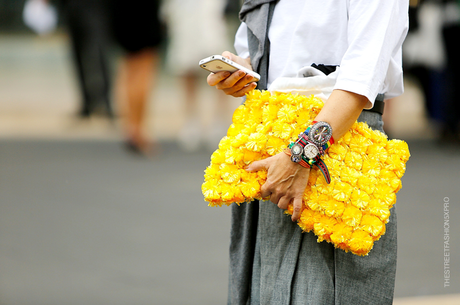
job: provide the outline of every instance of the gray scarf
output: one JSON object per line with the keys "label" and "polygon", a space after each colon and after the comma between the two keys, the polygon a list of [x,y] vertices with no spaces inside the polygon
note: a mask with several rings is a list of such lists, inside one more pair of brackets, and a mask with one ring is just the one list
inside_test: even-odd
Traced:
{"label": "gray scarf", "polygon": [[273,14],[274,6],[278,0],[245,0],[239,14],[241,21],[246,23],[248,27],[248,39],[249,51],[251,59],[252,68],[261,75],[261,79],[258,84],[258,89],[266,89],[268,74],[269,44],[268,35],[268,31]]}
{"label": "gray scarf", "polygon": [[[232,222],[230,252],[230,264],[229,287],[228,304],[237,305],[244,305],[250,303],[251,294],[252,272],[257,231],[259,205],[258,201],[254,201],[250,204],[232,205]],[[268,74],[269,43],[268,38],[268,29],[276,0],[246,0],[244,3],[240,12],[240,19],[248,25],[248,40],[251,63],[254,70],[260,74],[261,78],[258,84],[258,89],[266,89]]]}

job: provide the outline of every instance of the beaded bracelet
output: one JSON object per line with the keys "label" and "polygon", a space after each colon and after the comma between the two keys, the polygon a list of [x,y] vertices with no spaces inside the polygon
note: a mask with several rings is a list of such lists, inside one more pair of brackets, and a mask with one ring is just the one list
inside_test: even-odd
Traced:
{"label": "beaded bracelet", "polygon": [[[312,168],[312,164],[311,166],[309,163],[305,161],[304,157],[302,157],[302,161],[301,159],[299,163],[298,161],[298,164],[306,168]],[[291,150],[290,148],[286,148],[284,151],[284,153],[290,157],[291,157],[292,153],[291,154]]]}
{"label": "beaded bracelet", "polygon": [[[314,163],[322,173],[328,185],[331,181],[331,179],[329,171],[327,167],[327,166],[322,159],[318,158],[314,162],[310,163],[306,161],[305,160],[303,156],[301,161],[296,163],[306,168],[310,168],[310,170],[313,166]],[[292,156],[290,148],[286,148],[284,151],[285,155]]]}

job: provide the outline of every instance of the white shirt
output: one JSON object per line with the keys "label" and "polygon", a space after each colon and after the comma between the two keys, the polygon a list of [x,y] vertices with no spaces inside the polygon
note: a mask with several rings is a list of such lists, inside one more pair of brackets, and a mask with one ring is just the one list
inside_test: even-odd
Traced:
{"label": "white shirt", "polygon": [[[341,65],[335,88],[353,92],[365,96],[373,103],[378,93],[385,93],[385,98],[391,98],[403,94],[402,59],[401,47],[408,30],[408,0],[281,0],[275,7],[273,18],[269,31],[270,49],[270,55],[268,79],[268,87],[277,77],[295,77],[300,68],[314,64]],[[243,22],[236,35],[235,48],[239,56],[245,58],[249,57],[246,26]]]}

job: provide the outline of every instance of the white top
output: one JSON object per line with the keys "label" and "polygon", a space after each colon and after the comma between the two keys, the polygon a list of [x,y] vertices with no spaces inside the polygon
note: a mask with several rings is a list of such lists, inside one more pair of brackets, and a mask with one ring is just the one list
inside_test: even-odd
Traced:
{"label": "white top", "polygon": [[[341,65],[335,88],[353,92],[365,96],[373,103],[378,93],[385,93],[385,98],[391,98],[403,94],[402,59],[401,47],[408,30],[408,0],[281,0],[275,7],[272,23],[269,30],[270,48],[270,56],[268,82],[268,87],[277,77],[295,77],[299,69],[312,64]],[[247,37],[247,27],[243,22],[236,35],[235,48],[239,56],[245,58],[249,57]]]}

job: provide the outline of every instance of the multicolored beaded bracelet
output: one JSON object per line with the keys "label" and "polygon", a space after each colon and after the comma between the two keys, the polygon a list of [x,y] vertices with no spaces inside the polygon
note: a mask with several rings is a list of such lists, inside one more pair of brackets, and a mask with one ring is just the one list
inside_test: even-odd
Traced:
{"label": "multicolored beaded bracelet", "polygon": [[[306,168],[311,168],[312,166],[313,165],[306,161],[304,157],[302,157],[302,161],[301,159],[299,163],[298,161],[298,164]],[[290,157],[292,156],[291,149],[292,145],[289,145],[284,151],[284,153]],[[291,144],[293,144],[292,142]]]}
{"label": "multicolored beaded bracelet", "polygon": [[[310,168],[310,169],[315,165],[317,166],[322,173],[325,179],[328,184],[331,182],[331,179],[329,171],[326,164],[324,162],[319,156],[313,159],[306,159],[303,155],[302,158],[299,162],[296,163],[306,168]],[[291,149],[295,142],[288,144],[288,148],[284,149],[284,153],[291,157],[292,153],[291,154]]]}
{"label": "multicolored beaded bracelet", "polygon": [[[323,145],[320,149],[322,151],[322,155],[326,152],[329,147],[335,142],[333,137],[332,135],[328,142]],[[309,126],[307,128],[303,134],[301,135],[305,135],[306,139],[311,140],[309,139],[309,135],[312,127],[315,123],[318,123],[318,121],[312,121],[312,124]],[[312,141],[308,141],[310,142]]]}

